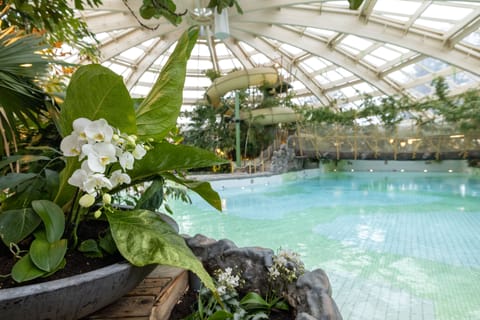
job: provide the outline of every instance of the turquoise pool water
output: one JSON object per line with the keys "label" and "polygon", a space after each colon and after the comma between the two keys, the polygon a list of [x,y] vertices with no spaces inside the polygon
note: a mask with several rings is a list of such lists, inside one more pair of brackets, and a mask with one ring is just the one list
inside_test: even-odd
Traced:
{"label": "turquoise pool water", "polygon": [[229,238],[239,246],[262,246],[274,249],[285,248],[299,252],[308,269],[323,268],[329,276],[333,287],[333,296],[344,318],[354,320],[389,319],[457,320],[480,319],[480,178],[456,173],[329,173],[312,176],[299,174],[293,179],[258,179],[240,180],[236,183],[217,181],[211,183],[224,200],[225,210],[221,213],[213,209],[198,197],[192,195],[193,205],[178,203],[172,204],[182,233],[192,234],[201,233],[216,239]]}

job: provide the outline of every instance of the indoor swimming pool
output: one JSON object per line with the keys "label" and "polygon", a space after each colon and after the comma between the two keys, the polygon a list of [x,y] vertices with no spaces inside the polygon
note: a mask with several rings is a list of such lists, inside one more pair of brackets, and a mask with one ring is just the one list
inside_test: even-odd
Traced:
{"label": "indoor swimming pool", "polygon": [[392,319],[455,320],[480,319],[480,177],[457,173],[409,173],[405,172],[381,173],[320,173],[309,170],[291,175],[215,181],[211,185],[220,193],[225,210],[221,213],[212,208],[197,196],[192,195],[193,204],[171,203],[181,232],[192,235],[200,233],[216,239],[229,238],[239,246],[261,246],[275,249],[289,249],[299,252],[308,269],[321,268],[327,272],[333,287],[333,296],[345,320],[388,320]]}

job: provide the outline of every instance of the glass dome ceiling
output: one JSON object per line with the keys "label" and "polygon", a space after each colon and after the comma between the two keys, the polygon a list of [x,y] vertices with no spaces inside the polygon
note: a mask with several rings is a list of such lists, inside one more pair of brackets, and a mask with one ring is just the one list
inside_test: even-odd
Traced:
{"label": "glass dome ceiling", "polygon": [[348,10],[348,1],[240,0],[244,15],[239,15],[234,8],[229,11],[229,37],[222,39],[216,38],[213,14],[206,6],[209,0],[177,0],[177,12],[189,11],[178,28],[163,20],[143,20],[137,12],[143,0],[104,0],[102,6],[80,12],[89,27],[96,35],[100,43],[101,63],[122,75],[128,88],[136,98],[147,94],[173,49],[180,34],[192,25],[201,25],[201,34],[189,60],[184,93],[184,105],[187,109],[201,99],[211,82],[204,72],[214,69],[224,75],[234,70],[273,65],[295,91],[297,103],[316,106],[328,105],[334,101],[340,105],[354,108],[360,105],[364,94],[379,96],[401,93],[419,99],[434,93],[431,80],[442,75],[447,81],[452,95],[473,88],[479,88],[480,72],[480,1],[366,0],[358,10]]}

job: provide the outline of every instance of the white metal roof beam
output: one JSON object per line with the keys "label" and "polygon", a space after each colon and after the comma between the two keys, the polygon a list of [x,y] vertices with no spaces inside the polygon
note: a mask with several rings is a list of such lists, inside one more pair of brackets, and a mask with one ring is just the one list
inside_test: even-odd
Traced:
{"label": "white metal roof beam", "polygon": [[[298,66],[289,58],[283,55],[276,49],[259,38],[247,32],[231,29],[231,32],[234,37],[246,43],[274,61],[279,63],[282,67],[288,71],[308,88],[318,99],[323,104],[328,105],[329,101],[323,95],[323,90]],[[299,72],[292,72],[294,67]]]}
{"label": "white metal roof beam", "polygon": [[228,38],[223,40],[224,45],[227,47],[240,62],[245,69],[252,68],[254,67],[253,63],[237,43],[230,37]]}
{"label": "white metal roof beam", "polygon": [[289,44],[318,56],[346,69],[360,78],[378,88],[378,89],[386,94],[395,94],[395,90],[394,90],[380,79],[373,71],[359,64],[355,61],[336,51],[330,49],[327,45],[307,36],[300,37],[299,35],[292,31],[273,25],[270,27],[263,24],[243,24],[239,25],[235,24],[235,31],[237,27],[241,27],[260,36],[280,40],[289,39]]}
{"label": "white metal roof beam", "polygon": [[166,51],[167,51],[174,41],[173,39],[169,41],[164,41],[160,40],[147,52],[145,54],[141,60],[135,68],[133,68],[133,72],[126,80],[126,86],[129,91],[140,78],[156,60],[156,59]]}
{"label": "white metal roof beam", "polygon": [[424,1],[416,11],[413,15],[411,15],[405,25],[405,33],[406,31],[407,33],[410,28],[415,22],[424,12],[430,5],[432,1]]}
{"label": "white metal roof beam", "polygon": [[373,9],[375,6],[377,2],[377,0],[365,0],[361,8],[360,15],[359,13],[360,18],[364,21],[368,21],[369,18],[373,11]]}
{"label": "white metal roof beam", "polygon": [[469,34],[477,30],[480,26],[480,9],[477,9],[461,22],[456,26],[456,28],[446,35],[445,44],[448,48],[452,48],[459,42]]}
{"label": "white metal roof beam", "polygon": [[397,63],[391,67],[387,68],[385,68],[381,71],[379,72],[379,76],[383,77],[388,74],[395,71],[402,69],[407,66],[414,63],[418,62],[426,58],[422,55],[415,54],[415,55],[400,61],[396,61]]}
{"label": "white metal roof beam", "polygon": [[160,37],[165,40],[168,41],[172,39],[178,40],[179,36],[185,30],[182,28],[175,28],[174,26],[170,26],[160,31],[152,31],[141,29],[137,29],[122,36],[104,45],[100,46],[101,53],[101,60],[103,61],[108,60],[117,55],[128,49],[144,42],[148,40],[156,37]]}
{"label": "white metal roof beam", "polygon": [[241,25],[249,22],[260,23],[267,25],[293,25],[332,30],[349,34],[353,34],[362,37],[366,37],[373,40],[390,43],[407,48],[438,59],[474,73],[480,76],[480,57],[475,57],[455,49],[449,49],[445,47],[440,39],[429,38],[427,34],[419,34],[412,32],[405,34],[405,29],[394,27],[395,26],[388,27],[380,23],[370,21],[366,24],[356,19],[352,19],[352,15],[338,12],[324,11],[320,12],[313,12],[296,8],[282,8],[281,12],[273,11],[258,11],[251,13],[247,13],[241,16],[232,17],[231,22],[231,27],[241,28]]}

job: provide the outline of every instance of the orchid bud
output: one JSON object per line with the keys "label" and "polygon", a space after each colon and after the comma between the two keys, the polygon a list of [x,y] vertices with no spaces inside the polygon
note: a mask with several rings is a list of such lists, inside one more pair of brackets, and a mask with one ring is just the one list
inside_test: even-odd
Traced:
{"label": "orchid bud", "polygon": [[95,198],[93,195],[89,194],[84,194],[79,200],[80,207],[81,206],[87,208],[91,207],[94,203],[95,202]]}
{"label": "orchid bud", "polygon": [[111,203],[111,199],[112,199],[110,194],[106,193],[104,195],[103,193],[102,199],[104,204],[106,205],[110,205]]}
{"label": "orchid bud", "polygon": [[129,135],[127,139],[127,141],[131,144],[135,145],[136,143],[136,136],[132,135]]}
{"label": "orchid bud", "polygon": [[99,209],[100,210],[95,211],[94,215],[95,219],[101,218],[100,217],[102,213],[103,212]]}

